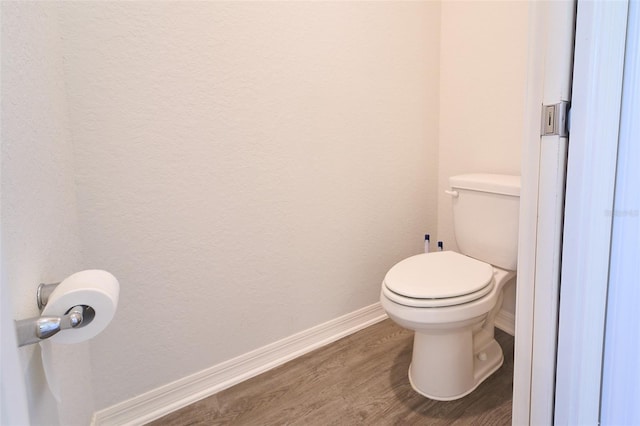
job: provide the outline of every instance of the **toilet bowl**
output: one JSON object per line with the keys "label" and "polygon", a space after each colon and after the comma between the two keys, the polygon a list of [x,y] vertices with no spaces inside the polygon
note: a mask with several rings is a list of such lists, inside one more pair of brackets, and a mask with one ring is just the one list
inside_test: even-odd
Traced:
{"label": "toilet bowl", "polygon": [[[515,277],[519,177],[481,174],[456,176],[450,179],[453,194],[454,228],[461,253],[446,251],[421,254],[402,260],[388,271],[382,284],[380,300],[389,317],[399,325],[415,332],[412,359],[408,375],[413,389],[427,398],[444,401],[458,399],[470,393],[502,365],[504,357],[501,348],[494,338],[495,317],[500,309],[505,285]],[[457,223],[466,235],[459,239]],[[497,235],[488,235],[488,231],[500,231]],[[475,225],[464,222],[472,219]]]}
{"label": "toilet bowl", "polygon": [[[454,252],[445,251],[414,256],[399,263],[389,271],[382,286],[381,303],[390,318],[399,325],[415,332],[412,362],[409,371],[409,379],[414,390],[431,399],[447,401],[460,398],[468,394],[503,364],[503,352],[494,338],[494,316],[500,310],[503,286],[515,276],[515,272],[501,269]],[[402,286],[408,281],[397,281],[398,277],[408,279],[411,273],[423,272],[419,266],[426,269],[438,262],[448,265],[476,263],[485,267],[472,271],[461,269],[450,269],[447,277],[439,275],[446,268],[434,268],[439,271],[430,275],[420,294],[412,293]],[[460,285],[465,278],[470,287],[461,286],[443,298],[439,287],[458,279]],[[420,274],[414,277],[419,280]]]}

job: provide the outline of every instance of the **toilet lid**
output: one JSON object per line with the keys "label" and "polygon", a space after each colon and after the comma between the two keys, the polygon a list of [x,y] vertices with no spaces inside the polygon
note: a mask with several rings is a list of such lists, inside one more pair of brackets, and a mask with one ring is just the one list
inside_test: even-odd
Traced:
{"label": "toilet lid", "polygon": [[[384,285],[390,290],[403,298],[422,299],[448,299],[478,293],[476,297],[470,298],[473,300],[487,293],[493,277],[493,269],[491,265],[451,251],[444,251],[413,256],[398,263],[389,270],[384,280]],[[464,297],[468,302],[470,297]]]}

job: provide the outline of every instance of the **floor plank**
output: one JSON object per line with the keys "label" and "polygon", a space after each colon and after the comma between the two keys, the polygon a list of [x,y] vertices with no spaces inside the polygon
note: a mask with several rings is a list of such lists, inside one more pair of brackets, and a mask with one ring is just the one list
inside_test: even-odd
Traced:
{"label": "floor plank", "polygon": [[509,425],[511,421],[513,362],[513,337],[496,329],[496,338],[504,350],[505,364],[473,392],[458,401],[442,402],[426,399],[412,390],[407,377],[412,347],[412,332],[401,328],[388,319],[384,321],[287,363],[279,367],[170,414],[150,424],[156,426],[216,425],[484,425]]}

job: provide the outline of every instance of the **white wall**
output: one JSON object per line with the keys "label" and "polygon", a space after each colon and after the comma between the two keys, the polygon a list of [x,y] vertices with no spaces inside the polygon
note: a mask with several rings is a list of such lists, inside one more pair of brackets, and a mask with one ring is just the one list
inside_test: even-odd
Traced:
{"label": "white wall", "polygon": [[[440,195],[450,174],[475,171],[518,173],[524,84],[526,6],[517,3],[349,2],[68,2],[59,4],[3,3],[3,216],[3,248],[16,295],[16,318],[36,314],[32,296],[37,282],[60,280],[75,270],[97,267],[112,271],[121,281],[120,309],[111,327],[91,342],[92,391],[83,393],[82,407],[60,409],[62,419],[74,409],[82,420],[94,408],[98,410],[377,301],[381,277],[394,262],[421,250],[423,232],[435,234],[453,249],[449,200]],[[490,105],[496,105],[503,117],[493,131]],[[16,52],[17,62],[8,68],[5,50]]]}
{"label": "white wall", "polygon": [[[39,282],[59,282],[80,267],[80,251],[71,143],[69,134],[61,51],[56,7],[51,4],[23,2],[1,2],[2,55],[1,74],[2,106],[1,112],[2,132],[2,270],[3,290],[8,289],[13,299],[11,318],[22,319],[39,315],[34,296]],[[48,390],[42,369],[39,346],[35,345],[21,348],[19,352],[28,392],[31,424],[87,424],[93,411],[91,394],[88,344],[54,348],[54,362],[61,377],[59,385],[64,394],[74,394],[74,399],[67,398],[59,405]],[[3,336],[3,346],[12,340]]]}
{"label": "white wall", "polygon": [[439,51],[439,3],[235,2],[94,2],[62,4],[65,68],[75,152],[81,235],[87,266],[105,268],[115,274],[121,282],[120,308],[112,325],[91,344],[97,410],[378,301],[381,278],[394,262],[420,251],[423,232],[436,230]]}
{"label": "white wall", "polygon": [[[444,194],[450,176],[467,173],[485,173],[520,174],[521,148],[522,144],[527,44],[528,6],[526,2],[444,1],[441,7],[440,90],[439,151],[438,172],[438,239],[444,242],[445,249],[457,249],[453,229],[450,197]],[[515,294],[512,286],[505,295],[504,310],[515,313]]]}

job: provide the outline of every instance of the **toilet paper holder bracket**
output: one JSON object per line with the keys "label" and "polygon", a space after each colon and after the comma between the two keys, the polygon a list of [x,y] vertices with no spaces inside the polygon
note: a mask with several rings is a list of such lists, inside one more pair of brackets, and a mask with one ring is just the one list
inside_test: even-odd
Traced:
{"label": "toilet paper holder bracket", "polygon": [[48,302],[49,298],[55,289],[60,283],[47,284],[41,283],[37,289],[36,296],[38,308],[42,311]]}
{"label": "toilet paper holder bracket", "polygon": [[[95,311],[92,307],[85,305],[77,305],[72,307],[62,316],[42,316],[21,320],[15,320],[18,344],[19,347],[36,343],[53,336],[62,330],[74,328],[80,328],[90,323],[95,317]],[[38,307],[41,312],[46,305],[51,294],[59,283],[53,284],[39,284],[36,297]]]}

